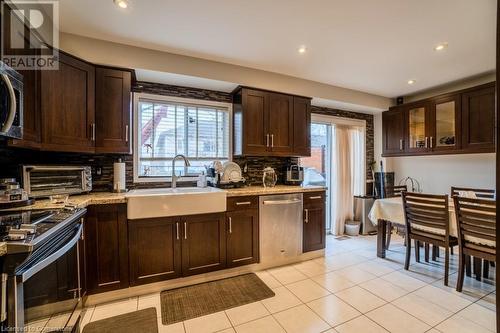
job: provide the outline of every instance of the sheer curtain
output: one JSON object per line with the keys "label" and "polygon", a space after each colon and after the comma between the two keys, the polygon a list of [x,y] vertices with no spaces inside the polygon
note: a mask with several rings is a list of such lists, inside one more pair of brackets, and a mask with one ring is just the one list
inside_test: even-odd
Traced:
{"label": "sheer curtain", "polygon": [[365,174],[364,157],[365,153],[364,134],[364,129],[357,126],[335,125],[333,133],[332,165],[333,167],[331,181],[332,207],[332,228],[331,230],[334,235],[340,235],[344,234],[345,220],[353,220],[353,195],[363,195],[365,190]]}

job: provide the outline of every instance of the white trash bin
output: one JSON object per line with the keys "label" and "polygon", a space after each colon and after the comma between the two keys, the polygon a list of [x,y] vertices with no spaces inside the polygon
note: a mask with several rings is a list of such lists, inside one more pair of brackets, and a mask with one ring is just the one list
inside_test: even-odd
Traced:
{"label": "white trash bin", "polygon": [[350,236],[357,236],[359,235],[361,222],[359,221],[346,221],[345,226],[345,233]]}

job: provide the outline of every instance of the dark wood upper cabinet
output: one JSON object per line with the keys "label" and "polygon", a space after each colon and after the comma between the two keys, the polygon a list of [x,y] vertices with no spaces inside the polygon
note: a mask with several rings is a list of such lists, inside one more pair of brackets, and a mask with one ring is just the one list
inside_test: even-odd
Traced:
{"label": "dark wood upper cabinet", "polygon": [[405,118],[405,114],[402,110],[398,109],[392,109],[382,114],[382,120],[383,150],[384,154],[398,154],[404,152],[405,142],[405,126],[406,122]]}
{"label": "dark wood upper cabinet", "polygon": [[293,124],[294,128],[294,153],[298,156],[311,156],[311,99],[295,96],[293,98],[294,108],[293,106],[294,116],[294,120]]}
{"label": "dark wood upper cabinet", "polygon": [[270,145],[273,155],[280,155],[289,156],[294,154],[293,147],[294,149],[294,123],[293,96],[275,93],[269,93],[269,125]]}
{"label": "dark wood upper cabinet", "polygon": [[255,89],[240,87],[233,94],[234,134],[234,155],[275,156],[310,156],[310,99],[291,95]]}
{"label": "dark wood upper cabinet", "polygon": [[21,140],[13,139],[9,139],[9,145],[15,147],[19,147],[37,149],[41,148],[41,122],[40,99],[40,71],[34,70],[25,70],[21,71],[17,71],[23,76],[23,136]]}
{"label": "dark wood upper cabinet", "polygon": [[126,211],[126,204],[114,204],[112,205],[93,205],[88,208],[85,230],[85,242],[87,287],[89,294],[114,290],[129,287],[128,238]]}
{"label": "dark wood upper cabinet", "polygon": [[258,197],[237,197],[228,199],[226,218],[227,262],[227,267],[235,267],[259,262],[259,222]]}
{"label": "dark wood upper cabinet", "polygon": [[130,276],[130,285],[133,286],[160,281],[181,276],[182,272],[181,263],[181,249],[180,222],[173,218],[162,218],[158,219],[151,219],[129,220],[128,224],[129,230],[129,254]]}
{"label": "dark wood upper cabinet", "polygon": [[382,114],[383,150],[383,156],[396,156],[442,154],[481,153],[494,152],[495,146],[495,130],[494,126],[495,114],[495,82],[446,94],[411,103],[393,107]]}
{"label": "dark wood upper cabinet", "polygon": [[95,71],[93,65],[60,52],[59,70],[41,70],[41,98],[42,132],[42,149],[49,150],[94,153],[95,131]]}
{"label": "dark wood upper cabinet", "polygon": [[225,213],[215,213],[213,214],[208,214],[188,216],[182,218],[182,270],[184,276],[199,274],[221,269],[226,267],[226,242]]}
{"label": "dark wood upper cabinet", "polygon": [[473,152],[494,152],[495,146],[495,85],[491,84],[482,86],[478,89],[462,94],[462,147]]}
{"label": "dark wood upper cabinet", "polygon": [[326,236],[326,219],[325,221],[326,213],[326,194],[323,190],[319,192],[312,192],[304,193],[303,216],[303,252],[306,252],[318,250],[325,248]]}
{"label": "dark wood upper cabinet", "polygon": [[130,71],[99,67],[96,67],[96,138],[95,149],[96,153],[131,153],[131,125],[131,75]]}

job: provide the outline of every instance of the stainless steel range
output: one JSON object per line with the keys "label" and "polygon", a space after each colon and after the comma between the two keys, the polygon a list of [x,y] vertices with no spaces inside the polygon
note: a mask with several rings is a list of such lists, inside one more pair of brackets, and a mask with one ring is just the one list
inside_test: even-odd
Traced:
{"label": "stainless steel range", "polygon": [[[71,330],[78,327],[79,318],[81,307],[81,285],[80,262],[81,250],[78,245],[82,235],[83,219],[86,209],[70,209],[56,210],[33,210],[10,212],[0,212],[0,241],[5,242],[7,252],[0,260],[2,264],[2,291],[0,319],[2,323],[2,330],[12,330],[21,331],[32,322],[36,322],[52,330]],[[54,316],[58,317],[58,327],[49,327],[51,320]]]}

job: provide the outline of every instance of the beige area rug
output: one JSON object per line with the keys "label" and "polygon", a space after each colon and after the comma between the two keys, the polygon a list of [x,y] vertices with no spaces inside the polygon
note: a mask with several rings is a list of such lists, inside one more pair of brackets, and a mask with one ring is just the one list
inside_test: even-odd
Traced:
{"label": "beige area rug", "polygon": [[243,275],[200,284],[164,291],[161,294],[161,303],[162,321],[164,325],[168,325],[197,317],[214,313],[235,307],[262,300],[274,296],[274,292],[261,280],[255,274],[252,273]]}
{"label": "beige area rug", "polygon": [[141,310],[116,316],[88,323],[83,329],[83,333],[135,333],[139,332],[144,333],[158,333],[158,326],[156,308],[148,308]]}

